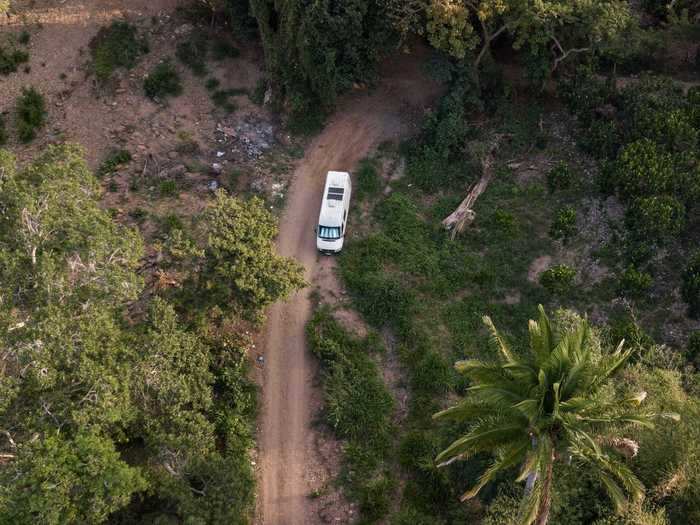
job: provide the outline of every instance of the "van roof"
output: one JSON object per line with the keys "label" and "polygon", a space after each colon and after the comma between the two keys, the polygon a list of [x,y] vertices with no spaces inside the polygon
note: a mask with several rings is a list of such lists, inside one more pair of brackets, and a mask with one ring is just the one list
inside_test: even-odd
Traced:
{"label": "van roof", "polygon": [[326,178],[322,203],[319,220],[319,224],[326,226],[341,226],[343,218],[343,201],[345,193],[349,188],[350,176],[348,172],[329,171]]}

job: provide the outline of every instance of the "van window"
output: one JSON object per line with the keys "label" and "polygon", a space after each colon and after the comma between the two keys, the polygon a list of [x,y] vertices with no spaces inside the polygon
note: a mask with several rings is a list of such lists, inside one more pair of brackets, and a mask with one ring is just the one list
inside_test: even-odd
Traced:
{"label": "van window", "polygon": [[320,239],[329,240],[333,240],[341,238],[341,231],[340,227],[330,227],[319,225],[318,235]]}

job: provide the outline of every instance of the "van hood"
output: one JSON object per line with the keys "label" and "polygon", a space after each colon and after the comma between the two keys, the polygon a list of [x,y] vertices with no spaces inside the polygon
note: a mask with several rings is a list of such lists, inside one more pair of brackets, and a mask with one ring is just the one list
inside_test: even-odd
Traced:
{"label": "van hood", "polygon": [[317,249],[322,252],[336,253],[341,251],[343,246],[343,238],[332,240],[325,240],[317,237]]}

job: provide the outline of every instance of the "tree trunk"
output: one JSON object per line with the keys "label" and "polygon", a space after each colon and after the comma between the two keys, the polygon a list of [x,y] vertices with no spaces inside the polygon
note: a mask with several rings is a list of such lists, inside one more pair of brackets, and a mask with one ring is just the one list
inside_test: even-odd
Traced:
{"label": "tree trunk", "polygon": [[549,515],[551,507],[552,493],[553,468],[554,460],[554,455],[553,453],[548,464],[543,481],[542,492],[542,496],[535,521],[535,525],[547,525]]}

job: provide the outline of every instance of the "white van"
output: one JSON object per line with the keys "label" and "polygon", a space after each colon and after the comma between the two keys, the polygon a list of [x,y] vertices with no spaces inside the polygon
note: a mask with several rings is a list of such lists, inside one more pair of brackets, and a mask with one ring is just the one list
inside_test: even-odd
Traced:
{"label": "white van", "polygon": [[320,252],[328,254],[341,252],[346,229],[351,193],[351,178],[349,173],[345,172],[330,171],[327,175],[320,212],[318,225],[316,229],[317,237],[317,248]]}

